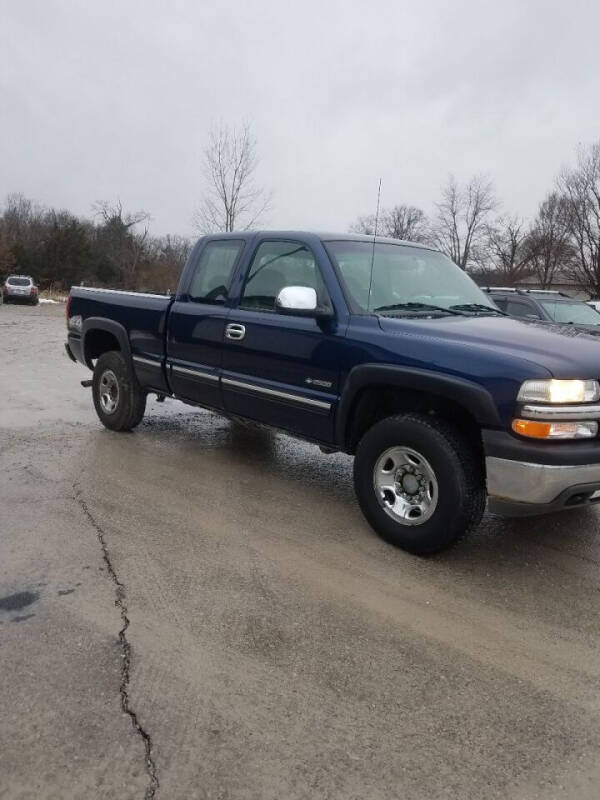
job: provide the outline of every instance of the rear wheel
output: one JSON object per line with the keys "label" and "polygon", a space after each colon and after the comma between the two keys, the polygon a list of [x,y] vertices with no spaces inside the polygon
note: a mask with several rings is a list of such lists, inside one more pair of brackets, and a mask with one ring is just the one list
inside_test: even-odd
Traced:
{"label": "rear wheel", "polygon": [[101,422],[109,429],[117,431],[129,431],[140,423],[145,413],[146,395],[142,391],[130,366],[120,351],[111,351],[101,355],[98,359],[95,366],[92,383],[92,391],[95,409]]}
{"label": "rear wheel", "polygon": [[368,430],[359,443],[354,464],[355,491],[362,511],[371,525],[383,538],[408,551],[418,554],[431,554],[450,546],[479,524],[485,507],[486,493],[483,467],[473,448],[462,434],[442,419],[418,414],[408,414],[384,419]]}

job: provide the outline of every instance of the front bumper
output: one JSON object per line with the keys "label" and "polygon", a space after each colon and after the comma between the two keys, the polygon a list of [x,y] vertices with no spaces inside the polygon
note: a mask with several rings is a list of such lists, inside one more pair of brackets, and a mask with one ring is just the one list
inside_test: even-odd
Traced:
{"label": "front bumper", "polygon": [[491,456],[486,456],[487,485],[490,511],[509,516],[525,516],[541,514],[559,510],[593,504],[600,502],[600,464],[556,465],[523,462]]}
{"label": "front bumper", "polygon": [[542,442],[524,439],[506,431],[488,430],[482,431],[486,464],[489,504],[491,511],[509,516],[535,515],[600,502],[600,496],[595,497],[595,493],[600,491],[600,440],[592,439],[575,442]]}

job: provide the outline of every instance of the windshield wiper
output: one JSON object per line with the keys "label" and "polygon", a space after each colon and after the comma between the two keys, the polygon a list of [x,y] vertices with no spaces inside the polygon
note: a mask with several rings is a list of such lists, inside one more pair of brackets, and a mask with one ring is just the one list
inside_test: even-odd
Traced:
{"label": "windshield wiper", "polygon": [[483,304],[475,303],[469,303],[465,304],[459,304],[449,307],[456,310],[476,313],[479,312],[483,312],[496,314],[504,316],[509,316],[506,312],[501,311],[500,309]]}
{"label": "windshield wiper", "polygon": [[436,311],[446,313],[452,315],[458,315],[463,316],[460,310],[453,310],[452,308],[448,308],[435,305],[417,302],[407,302],[390,305],[381,306],[374,309],[374,312],[397,311]]}

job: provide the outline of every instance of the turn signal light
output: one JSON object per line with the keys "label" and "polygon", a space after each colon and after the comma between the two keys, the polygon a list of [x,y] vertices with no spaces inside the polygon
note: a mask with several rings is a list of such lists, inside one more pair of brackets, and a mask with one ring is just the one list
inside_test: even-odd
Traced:
{"label": "turn signal light", "polygon": [[552,424],[550,423],[519,419],[513,419],[512,426],[513,431],[519,434],[533,438],[548,438]]}
{"label": "turn signal light", "polygon": [[512,430],[520,435],[536,439],[570,439],[591,438],[596,436],[598,432],[598,422],[545,422],[523,419],[514,419],[512,423]]}

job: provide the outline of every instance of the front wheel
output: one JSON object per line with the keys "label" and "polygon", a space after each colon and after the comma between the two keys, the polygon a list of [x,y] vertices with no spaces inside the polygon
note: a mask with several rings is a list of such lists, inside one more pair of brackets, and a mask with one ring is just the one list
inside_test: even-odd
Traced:
{"label": "front wheel", "polygon": [[434,553],[450,546],[479,524],[485,507],[486,493],[483,464],[466,438],[451,425],[438,418],[417,414],[405,414],[384,419],[368,430],[359,443],[354,464],[355,491],[362,511],[373,528],[386,540],[412,553],[424,555]]}
{"label": "front wheel", "polygon": [[117,431],[129,431],[140,423],[145,413],[146,396],[142,391],[132,370],[120,351],[111,351],[101,355],[98,359],[95,366],[92,383],[92,390],[94,405],[99,418],[106,428]]}

